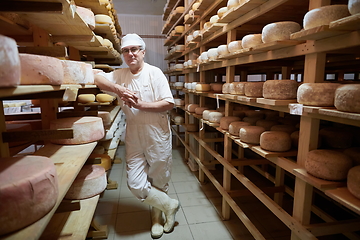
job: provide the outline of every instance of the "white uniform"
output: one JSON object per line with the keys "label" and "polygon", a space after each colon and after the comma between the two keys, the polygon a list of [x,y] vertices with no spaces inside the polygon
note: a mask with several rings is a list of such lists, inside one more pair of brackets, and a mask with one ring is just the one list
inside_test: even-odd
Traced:
{"label": "white uniform", "polygon": [[[166,112],[151,112],[143,111],[123,105],[122,108],[126,116],[126,133],[125,137],[126,147],[126,157],[127,167],[128,187],[137,198],[143,200],[147,197],[152,185],[166,192],[167,192],[171,173],[172,155],[172,145],[170,124]],[[174,100],[166,78],[160,69],[146,63],[140,73],[133,75],[128,68],[118,69],[110,73],[103,74],[107,79],[127,88],[136,93],[140,100],[147,102],[153,102],[163,100],[174,103]]]}

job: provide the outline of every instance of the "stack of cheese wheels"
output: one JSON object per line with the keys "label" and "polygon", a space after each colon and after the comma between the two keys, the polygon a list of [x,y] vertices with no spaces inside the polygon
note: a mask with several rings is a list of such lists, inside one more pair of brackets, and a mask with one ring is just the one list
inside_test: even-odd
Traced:
{"label": "stack of cheese wheels", "polygon": [[351,194],[355,196],[356,198],[360,199],[360,166],[354,166],[356,167],[352,167],[348,172],[347,179],[347,188]]}
{"label": "stack of cheese wheels", "polygon": [[195,113],[195,109],[199,107],[199,105],[197,104],[189,104],[187,108],[187,112],[188,111],[191,113]]}
{"label": "stack of cheese wheels", "polygon": [[14,39],[1,35],[0,36],[0,50],[1,54],[0,63],[0,77],[1,79],[0,83],[0,87],[14,87],[20,84],[20,75],[21,71],[19,54],[16,42]]}
{"label": "stack of cheese wheels", "polygon": [[103,138],[105,134],[103,123],[101,117],[92,117],[89,116],[85,117],[79,117],[63,118],[54,120],[50,122],[50,129],[54,129],[73,128],[73,138],[69,139],[52,139],[51,142],[57,144],[73,145],[74,144],[82,144],[92,142],[99,140]]}
{"label": "stack of cheese wheels", "polygon": [[97,102],[102,103],[109,103],[115,100],[115,97],[109,94],[103,93],[100,93],[96,94],[95,98]]}
{"label": "stack of cheese wheels", "polygon": [[221,118],[224,117],[224,112],[214,111],[216,112],[210,112],[209,115],[209,122],[214,123],[220,123]]}
{"label": "stack of cheese wheels", "polygon": [[298,84],[295,80],[268,80],[264,82],[263,89],[263,97],[267,99],[285,100],[290,99],[295,99],[297,98],[297,94]]}
{"label": "stack of cheese wheels", "polygon": [[216,110],[204,110],[203,113],[202,118],[205,120],[209,120],[209,117],[210,113],[215,112],[219,112]]}
{"label": "stack of cheese wheels", "polygon": [[247,82],[245,85],[244,90],[245,96],[250,97],[254,97],[258,98],[259,97],[263,97],[263,88],[264,82]]}
{"label": "stack of cheese wheels", "polygon": [[198,125],[196,124],[186,124],[185,126],[186,130],[190,132],[194,132],[198,131]]}
{"label": "stack of cheese wheels", "polygon": [[100,163],[95,163],[92,165],[97,165],[102,167],[106,170],[104,171],[108,171],[111,167],[112,162],[110,156],[106,154],[102,153],[103,154],[95,153],[94,152],[89,156],[88,161],[89,162],[98,162]]}
{"label": "stack of cheese wheels", "polygon": [[250,123],[242,121],[233,121],[235,122],[231,122],[229,126],[228,132],[232,135],[237,136],[239,136],[239,132],[242,127],[246,126],[250,126]]}
{"label": "stack of cheese wheels", "polygon": [[309,151],[306,157],[305,163],[304,167],[308,173],[318,178],[335,181],[340,181],[346,179],[348,172],[352,166],[352,161],[350,157],[343,153],[334,150],[320,149]]}
{"label": "stack of cheese wheels", "polygon": [[195,90],[199,92],[206,92],[211,90],[211,88],[210,84],[202,83],[197,83],[195,87]]}
{"label": "stack of cheese wheels", "polygon": [[231,122],[239,121],[242,120],[238,117],[234,116],[225,116],[220,119],[220,128],[222,128],[224,130],[228,130],[229,128],[229,126]]}
{"label": "stack of cheese wheels", "polygon": [[242,49],[242,40],[234,40],[236,41],[231,41],[228,45],[228,50],[231,54],[232,53],[236,52]]}
{"label": "stack of cheese wheels", "polygon": [[289,135],[293,133],[293,132],[297,130],[297,128],[295,126],[291,125],[285,125],[277,124],[279,125],[275,125],[271,126],[270,130],[273,131],[280,131],[288,133]]}
{"label": "stack of cheese wheels", "polygon": [[21,80],[20,85],[40,85],[42,84],[47,85],[60,85],[63,83],[64,73],[62,63],[59,59],[52,57],[21,53],[19,54],[20,58],[21,70]]}
{"label": "stack of cheese wheels", "polygon": [[261,134],[260,139],[260,147],[265,150],[277,152],[284,152],[290,150],[292,145],[291,139],[289,134],[285,132],[277,131],[266,131]]}
{"label": "stack of cheese wheels", "polygon": [[350,15],[347,5],[327,5],[329,6],[325,6],[318,8],[316,8],[311,10],[306,13],[303,19],[303,26],[305,30],[317,27],[324,25],[328,25],[333,21],[346,17]]}
{"label": "stack of cheese wheels", "polygon": [[224,83],[222,87],[222,93],[225,94],[229,94],[230,92],[230,83]]}
{"label": "stack of cheese wheels", "polygon": [[282,22],[278,22],[272,23],[265,25],[263,29],[262,30],[262,40],[265,44],[270,42],[286,40],[290,39],[290,35],[301,30],[301,25],[296,22],[288,21],[284,21]]}
{"label": "stack of cheese wheels", "polygon": [[113,22],[111,17],[107,15],[103,14],[96,14],[95,16],[95,20],[96,24],[112,24]]}
{"label": "stack of cheese wheels", "polygon": [[334,83],[303,83],[298,87],[297,96],[297,102],[301,104],[313,106],[324,106],[322,107],[329,106],[334,106],[335,90],[342,84]]}
{"label": "stack of cheese wheels", "polygon": [[111,116],[110,112],[106,111],[98,111],[98,117],[100,117],[102,119],[103,123],[105,129],[107,129],[111,126],[112,120],[111,121]]}
{"label": "stack of cheese wheels", "polygon": [[351,147],[354,139],[354,132],[349,129],[341,127],[327,127],[320,129],[319,134],[321,137],[326,147],[339,149],[343,149]]}
{"label": "stack of cheese wheels", "polygon": [[86,8],[78,6],[76,6],[76,11],[83,20],[89,27],[92,30],[96,29],[95,28],[95,16],[91,9]]}
{"label": "stack of cheese wheels", "polygon": [[65,196],[65,199],[78,200],[89,198],[97,195],[101,193],[106,189],[107,183],[106,171],[102,166],[96,165],[84,165],[80,171],[78,175],[72,184]]}
{"label": "stack of cheese wheels", "polygon": [[[6,130],[7,132],[24,131],[31,131],[32,129],[32,128],[31,124],[27,123],[14,123],[7,122],[6,125]],[[18,142],[9,142],[9,147],[13,147],[25,144],[28,142],[26,141],[20,141]],[[30,132],[29,134],[31,134]]]}
{"label": "stack of cheese wheels", "polygon": [[262,40],[262,34],[248,34],[250,35],[245,35],[242,39],[242,48],[252,48],[257,46],[263,43]]}
{"label": "stack of cheese wheels", "polygon": [[228,49],[228,46],[226,45],[220,45],[217,47],[217,50],[218,56],[222,55],[226,55],[230,53]]}
{"label": "stack of cheese wheels", "polygon": [[358,166],[356,165],[360,165],[360,147],[350,147],[352,148],[348,148],[344,150],[344,154],[348,155],[353,161],[353,165]]}
{"label": "stack of cheese wheels", "polygon": [[359,13],[360,13],[360,1],[358,0],[349,0],[348,3],[348,9],[351,15],[353,15]]}
{"label": "stack of cheese wheels", "polygon": [[210,86],[211,84],[211,88],[213,92],[220,93],[222,92],[222,88],[223,84],[221,83],[211,83]]}
{"label": "stack of cheese wheels", "polygon": [[256,126],[260,126],[264,128],[265,128],[266,131],[270,131],[272,126],[274,126],[278,124],[278,122],[273,120],[262,119],[258,119],[260,120],[256,121]]}
{"label": "stack of cheese wheels", "polygon": [[265,128],[260,126],[244,126],[240,128],[239,133],[240,140],[246,143],[253,144],[259,144],[260,142],[260,137],[263,132],[265,132]]}
{"label": "stack of cheese wheels", "polygon": [[67,60],[61,60],[63,66],[64,74],[63,84],[94,84],[94,75],[92,69],[92,65],[84,62]]}
{"label": "stack of cheese wheels", "polygon": [[94,94],[79,94],[77,97],[77,102],[84,104],[86,104],[94,102],[96,98]]}
{"label": "stack of cheese wheels", "polygon": [[230,82],[229,91],[230,89],[230,94],[241,95],[245,95],[245,86],[246,82],[232,82],[231,84]]}
{"label": "stack of cheese wheels", "polygon": [[195,110],[195,114],[200,115],[202,115],[204,111],[210,109],[207,107],[197,107]]}
{"label": "stack of cheese wheels", "polygon": [[1,158],[0,171],[0,213],[0,235],[6,234],[23,228],[37,221],[47,214],[55,206],[58,196],[58,182],[57,173],[53,161],[45,156],[32,156]]}
{"label": "stack of cheese wheels", "polygon": [[346,84],[341,86],[340,86],[336,89],[335,94],[334,104],[337,110],[348,112],[360,113],[360,84]]}

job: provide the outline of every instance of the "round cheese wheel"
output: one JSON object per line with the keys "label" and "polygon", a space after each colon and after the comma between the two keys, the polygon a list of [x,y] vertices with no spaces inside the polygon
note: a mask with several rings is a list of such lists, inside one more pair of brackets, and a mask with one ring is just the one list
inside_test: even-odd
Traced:
{"label": "round cheese wheel", "polygon": [[200,4],[200,2],[195,2],[192,6],[192,10],[195,11],[199,8]]}
{"label": "round cheese wheel", "polygon": [[46,157],[33,155],[31,156],[1,158],[0,171],[0,213],[0,235],[6,234],[23,228],[37,221],[47,214],[55,206],[58,196],[58,179],[55,166],[52,160]]}
{"label": "round cheese wheel", "polygon": [[288,99],[295,99],[297,98],[297,94],[298,84],[295,80],[268,80],[264,82],[263,89],[263,97],[267,99],[285,100]]}
{"label": "round cheese wheel", "polygon": [[299,140],[299,131],[293,131],[295,132],[291,133],[290,138],[291,136],[292,145],[294,148],[298,148]]}
{"label": "round cheese wheel", "polygon": [[102,119],[103,123],[103,124],[105,128],[106,129],[110,127],[112,122],[111,118],[111,114],[107,111],[98,111],[98,117],[100,117]]}
{"label": "round cheese wheel", "polygon": [[97,102],[103,103],[112,102],[115,98],[114,96],[107,94],[103,93],[100,93],[96,94],[95,98]]}
{"label": "round cheese wheel", "polygon": [[195,39],[200,33],[200,30],[195,30],[192,35]]}
{"label": "round cheese wheel", "polygon": [[21,71],[19,54],[16,42],[14,39],[1,35],[0,36],[0,51],[1,55],[0,60],[0,87],[14,87],[20,84],[20,75]]}
{"label": "round cheese wheel", "polygon": [[356,198],[360,199],[360,166],[356,166],[349,169],[347,177],[347,188],[351,194],[355,196]]}
{"label": "round cheese wheel", "polygon": [[106,47],[113,48],[113,43],[108,39],[104,38],[103,41],[103,45]]}
{"label": "round cheese wheel", "polygon": [[238,40],[234,41],[231,41],[228,45],[228,49],[230,53],[233,53],[242,49],[242,40]]}
{"label": "round cheese wheel", "polygon": [[203,26],[204,31],[205,30],[209,29],[212,25],[212,23],[210,22],[205,22]]}
{"label": "round cheese wheel", "polygon": [[230,9],[235,7],[239,5],[239,0],[228,0],[227,3],[227,8]]}
{"label": "round cheese wheel", "polygon": [[187,110],[191,113],[195,113],[195,109],[199,107],[199,105],[197,104],[189,104]]}
{"label": "round cheese wheel", "polygon": [[223,84],[221,83],[211,83],[210,86],[211,84],[211,88],[213,92],[221,93],[222,92],[222,88]]}
{"label": "round cheese wheel", "polygon": [[209,116],[211,112],[217,112],[217,110],[204,110],[203,113],[202,118],[205,120],[209,120]]}
{"label": "round cheese wheel", "polygon": [[230,92],[230,83],[224,83],[222,86],[222,93],[225,94],[229,94]]}
{"label": "round cheese wheel", "polygon": [[79,200],[93,197],[101,193],[106,189],[107,183],[106,171],[102,166],[94,165],[84,165],[76,178],[69,189],[64,198],[66,199]]}
{"label": "round cheese wheel", "polygon": [[245,95],[245,86],[246,82],[232,82],[231,84],[230,82],[229,91],[230,89],[230,94],[241,95]]}
{"label": "round cheese wheel", "polygon": [[209,22],[213,24],[214,23],[218,22],[219,18],[219,16],[218,15],[214,15],[210,17]]}
{"label": "round cheese wheel", "polygon": [[184,51],[185,49],[185,45],[181,44],[175,46],[175,51]]}
{"label": "round cheese wheel", "polygon": [[95,96],[94,94],[79,94],[77,98],[77,101],[80,103],[85,104],[89,103],[94,102],[96,97]]}
{"label": "round cheese wheel", "polygon": [[201,60],[202,63],[206,63],[207,62],[209,58],[208,57],[208,53],[206,52],[202,52],[200,56]]}
{"label": "round cheese wheel", "polygon": [[321,129],[320,128],[319,135],[320,135],[322,139],[324,144],[328,147],[332,148],[343,149],[351,147],[354,139],[354,132],[351,130],[346,128],[338,127],[326,127]]}
{"label": "round cheese wheel", "polygon": [[178,13],[183,13],[185,9],[183,6],[179,6],[175,8],[175,12]]}
{"label": "round cheese wheel", "polygon": [[103,37],[99,36],[100,35],[95,35],[96,39],[100,42],[101,45],[104,45],[104,41]]}
{"label": "round cheese wheel", "polygon": [[226,7],[222,7],[218,9],[217,14],[219,17],[220,18],[222,18],[224,14],[228,11],[228,8]]}
{"label": "round cheese wheel", "polygon": [[216,60],[218,56],[217,48],[211,48],[207,51],[208,55],[207,53],[209,60]]}
{"label": "round cheese wheel", "polygon": [[174,29],[176,33],[183,33],[185,29],[186,28],[182,25],[178,25],[177,27],[176,25]]}
{"label": "round cheese wheel", "polygon": [[282,152],[290,150],[292,144],[290,136],[288,133],[279,131],[266,131],[261,134],[260,139],[260,147],[265,150],[277,152]]}
{"label": "round cheese wheel", "polygon": [[186,124],[185,126],[186,130],[190,132],[194,132],[198,131],[198,125],[196,124]]}
{"label": "round cheese wheel", "polygon": [[239,132],[242,127],[246,126],[250,126],[250,123],[242,121],[233,121],[235,122],[231,122],[229,126],[228,132],[232,135],[237,136],[239,136]]}
{"label": "round cheese wheel", "polygon": [[355,166],[360,165],[360,147],[350,147],[352,148],[348,148],[344,150],[344,154],[348,155],[353,161],[353,165]]}
{"label": "round cheese wheel", "polygon": [[86,8],[78,6],[76,6],[76,11],[83,20],[89,27],[92,30],[96,29],[95,28],[95,16],[91,9]]}
{"label": "round cheese wheel", "polygon": [[336,89],[335,93],[334,104],[337,110],[348,112],[360,113],[360,84],[346,84],[341,86],[340,86]]}
{"label": "round cheese wheel", "polygon": [[218,55],[226,55],[230,53],[228,50],[228,46],[226,45],[220,45],[217,47],[217,51]]}
{"label": "round cheese wheel", "polygon": [[239,131],[239,136],[241,141],[252,144],[259,144],[260,142],[260,137],[263,132],[265,132],[265,128],[260,126],[243,126]]}
{"label": "round cheese wheel", "polygon": [[211,88],[210,84],[208,84],[198,83],[197,85],[196,83],[195,89],[196,91],[203,92],[210,91],[211,89]]}
{"label": "round cheese wheel", "polygon": [[178,69],[183,69],[184,65],[183,67],[183,64],[176,64],[175,67],[175,69],[180,70]]}
{"label": "round cheese wheel", "polygon": [[283,22],[278,22],[272,23],[265,25],[263,29],[262,30],[262,40],[265,44],[266,43],[277,41],[286,40],[290,39],[290,35],[301,30],[301,26],[297,22],[287,21],[281,21]]}
{"label": "round cheese wheel", "polygon": [[223,114],[225,113],[216,111],[214,112],[210,112],[209,115],[209,122],[216,123],[220,123],[221,118],[225,115]]}
{"label": "round cheese wheel", "polygon": [[64,72],[63,84],[94,84],[94,75],[92,69],[92,65],[84,62],[67,60],[61,60]]}
{"label": "round cheese wheel", "polygon": [[279,125],[275,125],[271,126],[270,130],[273,131],[280,131],[288,133],[289,135],[298,129],[295,126],[291,125],[285,125],[277,124]]}
{"label": "round cheese wheel", "polygon": [[315,177],[327,180],[338,181],[346,179],[348,172],[352,166],[352,161],[350,157],[343,153],[336,151],[332,150],[320,149],[309,151],[306,157],[305,164],[304,166],[307,172]]}
{"label": "round cheese wheel", "polygon": [[200,115],[202,115],[204,111],[210,109],[206,107],[197,107],[195,110],[195,114]]}
{"label": "round cheese wheel", "polygon": [[252,48],[257,46],[263,43],[262,40],[262,34],[248,34],[250,35],[245,35],[242,39],[242,48]]}
{"label": "round cheese wheel", "polygon": [[220,119],[220,128],[222,128],[224,130],[228,130],[229,128],[229,126],[231,122],[239,121],[242,120],[238,117],[234,116],[225,116]]}
{"label": "round cheese wheel", "polygon": [[333,21],[346,17],[350,15],[347,5],[327,5],[329,6],[324,6],[317,8],[311,10],[306,13],[303,19],[303,26],[305,30],[317,27],[324,25],[328,25]]}
{"label": "round cheese wheel", "polygon": [[360,13],[360,1],[358,0],[349,0],[348,3],[348,9],[350,13],[350,14],[354,15],[355,14]]}
{"label": "round cheese wheel", "polygon": [[254,97],[258,98],[259,97],[263,97],[263,88],[264,82],[247,82],[245,85],[244,90],[245,96],[250,97]]}
{"label": "round cheese wheel", "polygon": [[183,116],[178,116],[180,115],[174,117],[174,123],[178,125],[180,125],[184,123],[184,121],[185,121]]}
{"label": "round cheese wheel", "polygon": [[236,116],[237,117],[242,118],[246,115],[245,114],[243,110],[238,110],[234,109],[232,113],[232,116]]}
{"label": "round cheese wheel", "polygon": [[54,120],[50,122],[50,129],[54,129],[73,128],[73,138],[67,139],[52,139],[51,142],[57,144],[67,144],[71,145],[78,144],[82,144],[92,142],[99,140],[103,138],[105,134],[104,128],[101,117],[92,117],[89,116],[85,117],[79,117],[63,118]]}
{"label": "round cheese wheel", "polygon": [[103,14],[96,14],[95,17],[95,22],[98,24],[112,24],[113,22],[111,17],[107,15]]}
{"label": "round cheese wheel", "polygon": [[303,83],[298,87],[297,96],[297,102],[301,104],[313,106],[334,106],[335,90],[342,84],[334,83]]}
{"label": "round cheese wheel", "polygon": [[61,60],[53,57],[45,56],[31,54],[19,53],[20,58],[21,68],[21,80],[20,85],[37,85],[41,84],[50,85],[61,85],[63,81],[64,75],[63,67]]}
{"label": "round cheese wheel", "polygon": [[274,126],[278,124],[278,122],[273,120],[262,119],[258,119],[260,120],[256,121],[256,125],[255,123],[256,126],[260,126],[264,128],[265,128],[266,131],[270,131],[272,126]]}

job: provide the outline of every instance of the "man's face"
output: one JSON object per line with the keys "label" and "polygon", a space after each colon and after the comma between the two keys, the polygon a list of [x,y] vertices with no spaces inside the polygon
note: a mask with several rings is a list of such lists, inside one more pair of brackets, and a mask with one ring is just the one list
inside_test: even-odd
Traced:
{"label": "man's face", "polygon": [[144,56],[145,54],[145,50],[141,50],[141,47],[139,46],[128,46],[124,48],[122,48],[122,50],[123,56],[126,63],[129,67],[140,65],[143,61]]}

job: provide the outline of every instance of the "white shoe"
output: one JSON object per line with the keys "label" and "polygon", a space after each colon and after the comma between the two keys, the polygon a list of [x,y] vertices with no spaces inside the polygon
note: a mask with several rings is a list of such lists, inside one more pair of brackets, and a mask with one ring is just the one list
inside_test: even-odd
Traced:
{"label": "white shoe", "polygon": [[152,238],[156,239],[161,237],[163,234],[164,230],[163,223],[164,225],[164,220],[162,215],[162,211],[160,209],[153,207],[152,206],[151,213],[152,223],[151,234]]}

